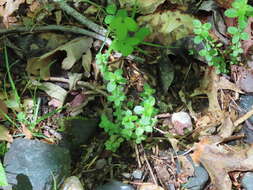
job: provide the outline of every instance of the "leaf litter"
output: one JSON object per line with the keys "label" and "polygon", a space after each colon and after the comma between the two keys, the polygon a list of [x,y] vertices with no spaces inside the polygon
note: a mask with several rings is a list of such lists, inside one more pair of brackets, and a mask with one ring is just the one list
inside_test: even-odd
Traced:
{"label": "leaf litter", "polygon": [[[144,49],[154,55],[156,59],[147,55],[145,64],[140,64],[128,59],[123,60],[112,54],[110,65],[110,69],[124,67],[133,72],[127,72],[130,83],[126,90],[134,98],[145,81],[151,81],[158,86],[158,99],[163,100],[167,106],[155,129],[155,133],[147,139],[143,146],[137,145],[133,147],[127,144],[123,146],[127,152],[114,154],[103,150],[102,146],[105,136],[100,134],[85,150],[74,170],[76,175],[82,176],[84,184],[90,187],[98,181],[102,181],[114,172],[114,176],[133,184],[142,190],[164,190],[169,188],[180,189],[190,176],[194,176],[194,165],[184,156],[190,151],[192,159],[196,165],[202,165],[207,171],[211,179],[211,183],[215,189],[232,189],[234,180],[231,176],[233,172],[238,171],[244,172],[253,170],[253,162],[252,147],[240,141],[243,136],[238,133],[242,123],[252,115],[251,111],[239,118],[237,112],[238,108],[237,101],[241,94],[252,92],[252,60],[251,56],[252,40],[252,19],[250,18],[246,31],[250,36],[249,40],[242,41],[244,53],[247,57],[248,67],[242,65],[232,66],[231,75],[217,75],[214,69],[198,63],[201,59],[195,58],[199,61],[186,58],[192,66],[190,67],[179,58],[180,64],[175,64],[175,56],[181,56],[171,49],[174,55],[163,55],[166,63],[161,65],[161,61],[155,65],[160,65],[160,73],[152,64],[161,58],[161,51],[149,47]],[[43,93],[44,100],[41,110],[42,111],[70,106],[59,115],[63,117],[84,115],[90,117],[97,117],[105,103],[103,99],[107,94],[94,62],[96,52],[94,46],[94,40],[89,37],[78,37],[74,35],[65,35],[67,39],[61,39],[64,44],[60,43],[54,33],[46,31],[48,36],[39,36],[43,39],[49,39],[49,45],[44,49],[52,48],[47,53],[22,61],[26,68],[18,65],[18,69],[25,71],[28,77],[18,72],[14,77],[21,77],[22,81],[31,83],[33,87]],[[176,10],[166,9],[166,2],[162,0],[145,1],[138,0],[139,10],[138,24],[150,27],[152,33],[146,40],[150,42],[158,42],[164,45],[170,45],[192,34],[193,28],[192,23],[194,16],[186,11],[181,11],[189,8],[190,4],[174,1],[170,2]],[[40,9],[40,1],[8,0],[0,0],[0,15],[3,19],[3,24],[9,28],[16,23],[22,23]],[[228,4],[221,0],[217,0],[215,7],[211,4],[200,7],[203,11],[211,11],[213,15],[212,22],[216,24],[213,33],[220,41],[227,42],[226,30],[224,22],[232,25],[233,21],[223,20],[219,7],[227,8]],[[171,120],[171,115],[188,109],[192,119],[193,129],[185,132],[183,127],[178,134],[171,133],[171,129],[179,130]],[[14,101],[10,90],[5,88],[0,91],[7,91],[8,97],[0,100],[0,109],[9,117],[13,117],[12,108],[8,102]],[[13,135],[18,131],[1,124],[0,141],[13,142]],[[132,178],[128,179],[123,178],[121,174],[126,171],[130,173],[137,167],[144,171],[144,178],[139,181]],[[109,162],[97,177],[93,172],[95,164],[100,156]],[[21,122],[21,132],[27,139],[35,138],[29,127]],[[22,15],[18,17],[20,6],[25,3],[29,5],[30,15]],[[50,116],[45,122],[41,122],[36,130],[43,133],[43,126],[47,124],[57,126]],[[194,108],[195,101],[204,100],[209,104],[202,110]],[[126,1],[120,0],[120,6],[128,9],[134,5],[134,1]],[[57,24],[64,23],[69,24],[69,20],[58,15],[56,19]],[[76,8],[80,10],[83,4],[87,9],[91,7],[86,3],[77,3]],[[238,146],[231,146],[226,143],[235,139]],[[28,88],[21,83],[17,82],[18,89],[24,89]],[[44,131],[49,141],[53,135]],[[97,12],[93,11],[88,15],[98,17]],[[30,93],[20,90],[23,97]],[[188,79],[194,76],[198,76],[193,82]],[[16,105],[19,109],[13,110],[19,113],[23,109]],[[52,12],[48,11],[47,16],[53,18]],[[0,119],[7,121],[1,112]],[[168,107],[173,108],[172,112],[168,114]],[[178,154],[179,149],[186,152],[182,154]],[[0,67],[1,74],[5,72],[4,68]],[[111,113],[109,106],[106,112]],[[35,49],[39,47],[33,44]],[[129,87],[135,87],[134,91]],[[114,170],[115,166],[120,168]],[[178,167],[182,168],[178,172]]]}

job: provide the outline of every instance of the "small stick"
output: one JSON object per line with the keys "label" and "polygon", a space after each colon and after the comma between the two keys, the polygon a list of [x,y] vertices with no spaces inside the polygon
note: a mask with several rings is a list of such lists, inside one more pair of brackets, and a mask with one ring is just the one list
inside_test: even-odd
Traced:
{"label": "small stick", "polygon": [[141,168],[141,163],[138,149],[137,145],[136,144],[134,145],[135,149],[136,156],[137,158],[138,168]]}
{"label": "small stick", "polygon": [[155,185],[159,185],[158,184],[153,172],[148,160],[144,149],[141,143],[141,147],[143,152],[144,158],[149,170],[153,180],[153,182]]}
{"label": "small stick", "polygon": [[[97,87],[90,84],[90,83],[82,81],[77,81],[77,85],[80,86],[84,87],[89,88],[89,89],[101,94],[106,97],[109,96],[107,93],[102,90],[98,89]],[[58,77],[49,77],[48,81],[54,81],[58,82],[69,83],[69,80],[64,78]]]}
{"label": "small stick", "polygon": [[107,32],[107,30],[101,26],[93,22],[88,19],[83,15],[77,11],[73,8],[69,6],[66,2],[57,0],[54,0],[54,1],[61,9],[84,25],[88,28],[99,34],[103,36],[106,36]]}
{"label": "small stick", "polygon": [[41,26],[29,27],[14,27],[6,29],[0,29],[0,33],[1,35],[11,33],[31,32],[35,32],[50,31],[59,31],[71,33],[79,34],[88,36],[102,41],[105,41],[106,44],[109,45],[111,44],[111,40],[102,35],[74,26],[68,26],[52,25],[49,25],[45,26]]}
{"label": "small stick", "polygon": [[236,127],[248,119],[253,115],[253,109],[249,111],[234,122],[234,126]]}

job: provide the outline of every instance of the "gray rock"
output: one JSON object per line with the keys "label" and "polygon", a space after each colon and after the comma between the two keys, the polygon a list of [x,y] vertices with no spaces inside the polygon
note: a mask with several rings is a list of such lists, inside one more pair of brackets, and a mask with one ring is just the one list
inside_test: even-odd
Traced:
{"label": "gray rock", "polygon": [[110,182],[98,187],[98,188],[95,189],[97,190],[136,190],[130,185],[128,185],[118,181],[112,181]]}
{"label": "gray rock", "polygon": [[139,170],[134,170],[132,174],[132,175],[134,178],[135,179],[141,180],[139,179],[141,179],[143,175],[143,171]]}
{"label": "gray rock", "polygon": [[247,172],[243,177],[241,183],[242,187],[246,190],[253,190],[253,172]]}
{"label": "gray rock", "polygon": [[195,172],[194,170],[195,176],[189,178],[188,182],[185,185],[184,183],[184,187],[190,190],[203,190],[209,178],[208,172],[201,166],[195,166]]}
{"label": "gray rock", "polygon": [[31,140],[19,138],[15,139],[9,150],[5,155],[4,160],[4,164],[9,184],[13,186],[13,189],[18,190],[49,190],[52,188],[53,180],[53,175],[58,183],[65,177],[69,176],[70,172],[70,164],[71,162],[69,152],[67,149],[59,147],[56,145],[52,145],[48,144],[35,140]]}
{"label": "gray rock", "polygon": [[[253,103],[253,95],[241,95],[240,98],[239,103],[240,109],[241,107],[240,114],[242,115],[246,113],[252,109]],[[252,124],[253,122],[253,116],[252,116],[248,119]]]}

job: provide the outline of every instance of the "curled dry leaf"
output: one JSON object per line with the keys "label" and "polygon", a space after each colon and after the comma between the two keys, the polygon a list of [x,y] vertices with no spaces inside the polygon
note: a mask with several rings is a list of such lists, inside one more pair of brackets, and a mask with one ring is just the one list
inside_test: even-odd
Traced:
{"label": "curled dry leaf", "polygon": [[12,137],[9,133],[9,130],[2,125],[0,125],[0,141],[2,141],[13,142],[13,138]]}
{"label": "curled dry leaf", "polygon": [[50,76],[50,68],[51,64],[53,64],[57,58],[58,54],[56,53],[63,51],[65,51],[67,55],[65,59],[63,59],[61,67],[63,68],[61,69],[67,70],[71,69],[74,64],[82,57],[83,53],[90,49],[92,45],[93,39],[91,38],[83,37],[79,37],[65,44],[50,52],[45,54],[40,57],[33,58],[29,60],[28,61],[26,69],[28,73],[37,76],[39,76],[43,79],[48,79]]}
{"label": "curled dry leaf", "polygon": [[191,155],[194,162],[197,163],[201,163],[205,168],[208,172],[211,178],[213,184],[217,190],[232,190],[232,184],[229,177],[228,173],[234,171],[253,171],[253,148],[252,144],[249,148],[236,151],[232,146],[216,145],[221,141],[221,137],[213,136],[211,137],[207,137],[202,139],[199,143],[195,144],[195,152]]}
{"label": "curled dry leaf", "polygon": [[19,8],[20,4],[24,3],[26,1],[24,0],[0,0],[0,16],[4,17],[3,18],[3,24],[7,27],[8,27],[10,23],[11,22],[9,21],[14,19],[10,19],[10,15]]}
{"label": "curled dry leaf", "polygon": [[4,114],[7,114],[8,113],[8,109],[5,103],[1,100],[0,101],[0,111],[1,109],[0,114],[0,119],[3,119],[4,118]]}

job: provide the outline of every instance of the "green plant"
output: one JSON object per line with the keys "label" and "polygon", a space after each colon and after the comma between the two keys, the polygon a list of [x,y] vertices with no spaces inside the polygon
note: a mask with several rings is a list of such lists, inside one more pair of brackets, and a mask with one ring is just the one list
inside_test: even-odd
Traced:
{"label": "green plant", "polygon": [[228,27],[228,34],[229,32],[232,36],[232,43],[231,48],[232,52],[231,56],[232,56],[231,62],[232,64],[236,63],[241,60],[240,59],[239,55],[242,53],[243,53],[243,49],[241,47],[241,40],[246,40],[249,38],[248,33],[244,32],[244,30],[247,26],[248,17],[253,16],[253,7],[247,4],[247,0],[235,0],[232,4],[232,8],[229,9],[225,11],[225,15],[228,17],[233,18],[237,18],[238,22],[238,24],[236,27],[232,26]]}
{"label": "green plant", "polygon": [[8,184],[6,174],[3,166],[1,162],[0,163],[0,184],[1,188],[3,186],[8,186]]}
{"label": "green plant", "polygon": [[106,53],[102,55],[101,50],[96,56],[96,62],[99,66],[101,72],[105,81],[107,82],[106,86],[107,90],[110,94],[107,98],[108,102],[112,102],[113,112],[111,117],[105,114],[101,115],[100,127],[106,131],[110,137],[105,144],[107,150],[116,151],[124,140],[129,140],[139,143],[146,139],[146,133],[151,133],[156,122],[156,116],[157,111],[154,107],[155,103],[155,99],[153,95],[155,91],[147,84],[144,85],[144,90],[140,95],[140,99],[136,102],[130,101],[127,97],[124,91],[124,88],[128,81],[124,78],[122,69],[117,69],[114,71],[110,71],[108,65],[108,60],[109,56],[112,51],[119,51],[125,56],[131,54],[134,50],[144,39],[149,33],[148,28],[139,28],[133,17],[129,17],[127,11],[123,9],[117,10],[116,5],[110,5],[106,8],[106,12],[110,15],[106,15],[105,21],[109,26],[110,31],[114,34],[114,39],[110,47]]}
{"label": "green plant", "polygon": [[[10,116],[4,113],[0,110],[0,111],[8,121],[16,127],[22,126],[23,125],[28,127],[32,132],[39,123],[44,120],[61,111],[64,108],[60,108],[38,117],[40,104],[41,103],[41,99],[39,97],[36,101],[36,99],[37,98],[33,97],[34,103],[35,104],[32,109],[33,109],[33,113],[31,117],[28,115],[26,109],[22,103],[21,100],[20,96],[17,90],[16,86],[12,77],[8,57],[7,49],[8,48],[4,47],[4,60],[7,72],[7,76],[10,83],[11,88],[13,96],[9,97],[6,91],[7,91],[5,87],[5,92],[7,99],[8,100],[4,101],[8,108],[12,110],[16,117],[16,119],[11,118]],[[34,134],[32,135],[36,136],[40,136],[42,135]]]}
{"label": "green plant", "polygon": [[108,14],[105,18],[105,23],[109,25],[109,31],[113,33],[114,37],[114,39],[110,47],[112,50],[117,51],[121,53],[125,56],[131,54],[134,50],[144,39],[150,32],[148,28],[143,27],[139,27],[135,20],[134,19],[134,14],[130,17],[125,9],[121,9],[117,10],[117,8],[115,4],[113,4],[106,7],[106,11]]}
{"label": "green plant", "polygon": [[224,50],[220,49],[220,44],[217,44],[215,40],[213,40],[208,31],[211,29],[211,24],[209,23],[202,24],[199,20],[194,20],[193,24],[194,26],[194,32],[195,34],[194,43],[198,44],[203,42],[204,48],[198,53],[202,56],[207,60],[208,64],[216,68],[217,73],[225,73],[229,71],[226,68],[226,62],[229,62],[231,64],[235,64],[242,60],[240,54],[244,53],[241,44],[241,40],[246,40],[249,38],[248,33],[244,32],[244,31],[247,26],[248,22],[248,18],[253,15],[253,7],[247,4],[247,0],[235,0],[232,4],[232,8],[225,11],[225,16],[232,18],[237,18],[238,22],[237,26],[232,26],[228,27],[228,33],[230,33],[232,37],[231,42],[231,46],[230,46]]}
{"label": "green plant", "polygon": [[211,24],[209,23],[202,24],[199,20],[194,20],[193,23],[195,36],[194,41],[195,44],[199,44],[202,43],[204,47],[201,51],[200,49],[199,55],[204,56],[207,61],[209,66],[213,66],[216,68],[216,72],[219,74],[220,73],[227,73],[228,71],[226,68],[226,64],[224,56],[223,56],[221,51],[219,49],[220,44],[217,44],[215,40],[213,40],[209,33],[209,31],[211,28]]}

